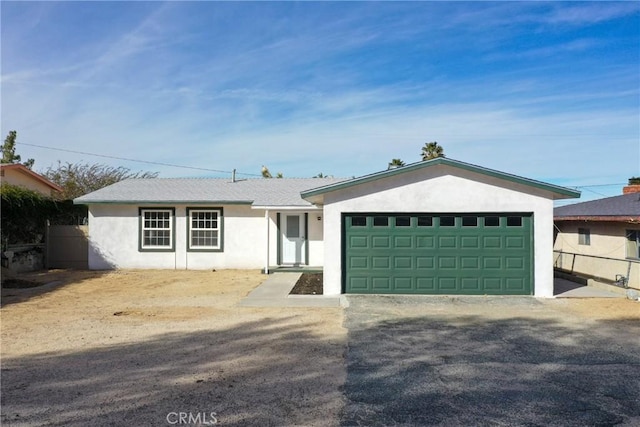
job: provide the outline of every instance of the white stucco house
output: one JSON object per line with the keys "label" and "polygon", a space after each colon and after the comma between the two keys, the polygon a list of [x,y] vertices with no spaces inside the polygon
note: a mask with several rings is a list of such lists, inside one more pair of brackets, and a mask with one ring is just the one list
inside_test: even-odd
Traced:
{"label": "white stucco house", "polygon": [[550,298],[553,294],[553,200],[580,197],[577,191],[446,158],[438,158],[351,179],[318,178],[296,179],[135,179],[123,181],[76,199],[75,203],[89,205],[89,268],[94,269],[132,268],[201,269],[237,268],[270,270],[284,266],[314,266],[324,269],[324,294],[363,293],[532,295]]}

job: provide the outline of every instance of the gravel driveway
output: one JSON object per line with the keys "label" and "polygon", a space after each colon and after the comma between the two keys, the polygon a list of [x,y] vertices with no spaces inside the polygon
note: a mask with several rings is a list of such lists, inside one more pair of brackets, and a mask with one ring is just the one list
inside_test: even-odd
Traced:
{"label": "gravel driveway", "polygon": [[[348,331],[347,380],[345,391],[347,402],[342,421],[343,426],[437,425],[442,426],[639,426],[640,420],[640,304],[625,300],[613,302],[592,299],[590,310],[585,300],[538,300],[531,298],[368,297],[350,296],[345,321]],[[625,306],[625,314],[607,313],[602,304]]]}

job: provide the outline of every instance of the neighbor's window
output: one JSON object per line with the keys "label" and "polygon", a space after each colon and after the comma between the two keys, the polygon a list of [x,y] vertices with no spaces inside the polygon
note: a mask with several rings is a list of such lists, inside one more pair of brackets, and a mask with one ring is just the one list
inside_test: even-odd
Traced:
{"label": "neighbor's window", "polygon": [[626,253],[628,258],[636,258],[636,259],[640,258],[640,230],[626,230],[627,242],[627,249]]}
{"label": "neighbor's window", "polygon": [[222,213],[221,209],[188,209],[189,225],[189,250],[203,250],[207,251],[216,250],[221,250],[221,227]]}
{"label": "neighbor's window", "polygon": [[140,209],[140,222],[141,226],[140,245],[140,250],[161,250],[174,251],[173,235],[174,227],[174,209]]}
{"label": "neighbor's window", "polygon": [[579,245],[590,245],[590,229],[586,228],[578,228],[578,241]]}

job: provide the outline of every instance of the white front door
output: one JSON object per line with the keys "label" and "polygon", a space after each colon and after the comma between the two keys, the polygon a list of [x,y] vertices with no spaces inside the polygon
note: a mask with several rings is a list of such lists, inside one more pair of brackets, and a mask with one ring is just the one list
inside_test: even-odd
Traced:
{"label": "white front door", "polygon": [[305,246],[306,242],[304,218],[305,218],[304,214],[284,214],[284,220],[282,226],[282,264],[298,265],[306,263],[305,256]]}

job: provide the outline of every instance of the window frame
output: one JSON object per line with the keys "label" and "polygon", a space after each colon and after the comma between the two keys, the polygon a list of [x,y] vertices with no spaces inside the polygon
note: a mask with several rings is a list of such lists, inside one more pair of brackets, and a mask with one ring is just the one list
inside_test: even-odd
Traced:
{"label": "window frame", "polygon": [[590,228],[579,227],[578,230],[578,245],[585,246],[591,246],[591,238],[590,240],[591,235]]}
{"label": "window frame", "polygon": [[[175,212],[175,208],[157,207],[140,207],[138,214],[139,219],[138,242],[138,246],[139,252],[175,252],[176,221]],[[145,218],[144,216],[146,212],[162,212],[164,213],[169,212],[169,234],[170,244],[167,246],[144,246],[144,232],[151,229],[145,228],[144,224]]]}
{"label": "window frame", "polygon": [[[626,229],[625,232],[626,247],[625,250],[625,258],[635,260],[640,260],[640,230],[636,229]],[[630,254],[630,247],[634,247],[635,251],[635,255]],[[635,238],[632,238],[635,234]]]}
{"label": "window frame", "polygon": [[[187,231],[186,240],[187,252],[224,252],[224,213],[222,207],[186,207],[186,223]],[[192,231],[200,229],[192,229],[192,212],[217,212],[217,218],[218,245],[216,247],[212,246],[198,246],[192,247]],[[214,230],[212,229],[203,229],[206,230]]]}

